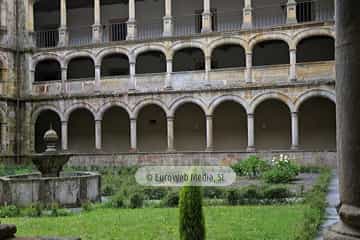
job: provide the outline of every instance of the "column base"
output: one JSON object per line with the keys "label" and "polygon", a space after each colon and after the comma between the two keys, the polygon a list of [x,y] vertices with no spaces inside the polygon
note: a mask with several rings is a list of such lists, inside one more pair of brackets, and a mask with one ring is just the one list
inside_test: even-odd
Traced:
{"label": "column base", "polygon": [[163,37],[169,37],[173,36],[173,20],[171,16],[167,16],[163,17],[163,29],[164,29],[163,33]]}
{"label": "column base", "polygon": [[130,148],[129,151],[131,153],[136,153],[138,150],[134,148]]}
{"label": "column base", "polygon": [[214,151],[214,147],[207,147],[206,150],[206,152],[213,152]]}
{"label": "column base", "polygon": [[93,43],[100,43],[102,39],[102,26],[98,24],[94,24],[93,26],[92,24],[92,37]]}
{"label": "column base", "polygon": [[256,150],[257,149],[253,146],[248,146],[246,150],[248,152],[255,152]]}
{"label": "column base", "polygon": [[290,78],[289,81],[292,82],[296,82],[298,80],[295,78]]}
{"label": "column base", "polygon": [[137,25],[135,20],[129,20],[127,23],[127,35],[126,40],[136,40],[137,38]]}
{"label": "column base", "polygon": [[291,150],[299,150],[299,146],[297,145],[293,145],[292,147],[291,145]]}
{"label": "column base", "polygon": [[360,230],[350,227],[346,225],[342,222],[340,222],[336,224],[327,229],[324,234],[324,240],[360,240]]}
{"label": "column base", "polygon": [[286,25],[287,24],[297,24],[297,22],[298,24],[297,19],[287,19]]}
{"label": "column base", "polygon": [[212,32],[212,21],[211,16],[212,18],[212,13],[210,12],[204,12],[202,15],[202,19],[203,23],[201,31],[201,33],[208,33]]}
{"label": "column base", "polygon": [[58,47],[64,47],[68,46],[68,32],[67,27],[61,27],[57,30],[59,31],[59,38]]}

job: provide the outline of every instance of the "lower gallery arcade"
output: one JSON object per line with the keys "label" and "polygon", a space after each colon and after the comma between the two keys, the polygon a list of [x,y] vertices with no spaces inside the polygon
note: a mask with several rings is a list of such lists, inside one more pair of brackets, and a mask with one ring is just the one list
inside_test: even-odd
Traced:
{"label": "lower gallery arcade", "polygon": [[335,103],[328,98],[321,96],[315,96],[307,99],[300,104],[295,111],[290,109],[286,103],[278,99],[267,99],[257,104],[251,112],[236,101],[224,100],[209,111],[204,110],[204,107],[194,101],[181,104],[170,113],[159,104],[152,103],[142,106],[133,113],[120,106],[111,106],[99,114],[95,114],[91,109],[84,107],[75,108],[65,119],[56,112],[47,108],[38,114],[34,124],[35,136],[34,147],[36,152],[43,152],[45,148],[42,136],[50,125],[56,130],[62,140],[58,147],[62,149],[77,153],[89,153],[101,151],[105,153],[191,151],[219,151],[280,150],[331,151],[336,150],[336,126]]}

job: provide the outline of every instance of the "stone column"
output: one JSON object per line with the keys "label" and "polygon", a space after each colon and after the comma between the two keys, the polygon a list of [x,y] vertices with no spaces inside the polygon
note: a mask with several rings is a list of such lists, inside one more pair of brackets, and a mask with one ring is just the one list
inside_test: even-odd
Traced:
{"label": "stone column", "polygon": [[206,135],[207,151],[212,151],[213,149],[213,117],[212,115],[208,115],[207,117],[206,115]]}
{"label": "stone column", "polygon": [[135,15],[136,11],[135,10],[135,0],[129,0],[129,18],[127,24],[127,40],[135,40],[137,36],[136,18]]}
{"label": "stone column", "polygon": [[247,114],[247,118],[248,136],[248,144],[247,151],[251,152],[255,151],[255,139],[254,134],[255,136],[254,129],[254,114],[250,113],[251,114]]}
{"label": "stone column", "polygon": [[27,13],[27,17],[26,26],[28,34],[29,42],[29,44],[33,47],[37,46],[36,45],[36,42],[34,28],[34,0],[28,0]]}
{"label": "stone column", "polygon": [[338,209],[341,221],[332,227],[325,233],[324,240],[353,240],[360,239],[360,163],[359,159],[360,153],[360,114],[359,110],[360,102],[360,18],[358,11],[360,4],[359,0],[337,0],[336,9],[336,79],[340,80],[336,82],[337,108],[337,150],[338,168],[340,188],[340,204]]}
{"label": "stone column", "polygon": [[100,91],[101,89],[101,67],[100,65],[96,65],[95,68],[95,91]]}
{"label": "stone column", "polygon": [[252,27],[253,18],[252,15],[252,0],[245,0],[245,5],[243,11],[243,23],[242,28],[247,29],[253,28]]}
{"label": "stone column", "polygon": [[287,24],[293,24],[297,23],[297,17],[296,8],[297,4],[295,0],[288,0],[287,5]]}
{"label": "stone column", "polygon": [[204,33],[211,32],[212,30],[212,16],[210,4],[210,0],[203,0],[203,6],[204,10],[202,14],[202,32]]}
{"label": "stone column", "polygon": [[171,80],[173,68],[172,59],[167,59],[167,72],[166,79],[165,88],[168,89],[172,89],[172,82]]}
{"label": "stone column", "polygon": [[68,39],[67,21],[67,13],[66,0],[61,0],[60,3],[60,20],[59,37],[59,41],[58,45],[61,47],[67,46],[69,38]]}
{"label": "stone column", "polygon": [[130,62],[130,73],[128,87],[128,91],[135,91],[136,87],[136,82],[135,84],[136,78],[135,79],[136,69],[136,63],[134,62]]}
{"label": "stone column", "polygon": [[299,147],[299,133],[298,116],[298,112],[292,112],[291,114],[292,132],[292,142],[291,149],[293,150],[297,150]]}
{"label": "stone column", "polygon": [[28,86],[29,92],[32,92],[33,91],[33,87],[35,80],[35,71],[36,70],[32,69],[30,71],[29,77],[30,77],[29,81],[29,85]]}
{"label": "stone column", "polygon": [[67,68],[63,67],[61,70],[61,80],[62,82],[61,91],[64,95],[67,91]]}
{"label": "stone column", "polygon": [[130,118],[130,135],[131,143],[131,147],[130,151],[132,152],[136,152],[137,150],[137,120],[136,118],[132,118],[131,120]]}
{"label": "stone column", "polygon": [[174,117],[167,117],[167,135],[168,151],[170,152],[175,151],[174,144]]}
{"label": "stone column", "polygon": [[3,1],[2,0],[0,8],[1,6],[0,21],[1,21],[0,24],[1,28],[6,29],[7,27],[7,5],[5,1]]}
{"label": "stone column", "polygon": [[245,75],[245,79],[246,83],[252,83],[252,53],[246,53],[246,64]]}
{"label": "stone column", "polygon": [[94,43],[98,43],[101,42],[102,38],[101,17],[101,9],[100,0],[94,0],[94,23],[92,26],[92,35],[93,41]]}
{"label": "stone column", "polygon": [[297,78],[296,73],[296,49],[290,49],[290,63],[289,76],[289,80],[292,81],[296,81]]}
{"label": "stone column", "polygon": [[102,120],[97,119],[96,121],[95,119],[95,144],[96,150],[101,150],[102,148]]}
{"label": "stone column", "polygon": [[210,76],[211,66],[211,56],[205,56],[205,77],[206,85],[209,86],[211,85],[210,77],[209,74]]}
{"label": "stone column", "polygon": [[2,124],[1,122],[1,143],[2,153],[7,153],[7,123],[3,122]]}
{"label": "stone column", "polygon": [[62,135],[61,133],[62,138],[61,141],[62,149],[63,151],[67,151],[68,149],[68,121],[62,121],[61,124],[61,131]]}
{"label": "stone column", "polygon": [[172,36],[173,34],[173,26],[172,9],[172,0],[165,0],[165,15],[163,18],[163,36],[165,37]]}

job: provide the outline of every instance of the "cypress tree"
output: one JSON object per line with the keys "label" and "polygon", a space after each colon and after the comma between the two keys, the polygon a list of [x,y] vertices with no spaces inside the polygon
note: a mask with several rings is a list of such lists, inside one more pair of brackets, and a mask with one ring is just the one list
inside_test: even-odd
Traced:
{"label": "cypress tree", "polygon": [[193,186],[189,186],[185,185],[182,189],[180,193],[179,210],[180,208],[180,225],[179,229],[180,233],[180,240],[205,240],[205,223],[202,206],[202,192],[201,187]]}

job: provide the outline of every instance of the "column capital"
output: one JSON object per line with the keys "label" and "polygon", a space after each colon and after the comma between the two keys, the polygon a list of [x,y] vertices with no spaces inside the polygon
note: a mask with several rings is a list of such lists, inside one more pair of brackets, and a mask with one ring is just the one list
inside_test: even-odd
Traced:
{"label": "column capital", "polygon": [[175,117],[173,116],[167,116],[166,119],[167,117],[167,121],[174,121]]}
{"label": "column capital", "polygon": [[297,4],[295,0],[288,0],[287,4],[288,6],[291,5],[296,5]]}
{"label": "column capital", "polygon": [[164,21],[168,21],[166,20],[171,21],[173,18],[173,16],[164,16],[163,19]]}

